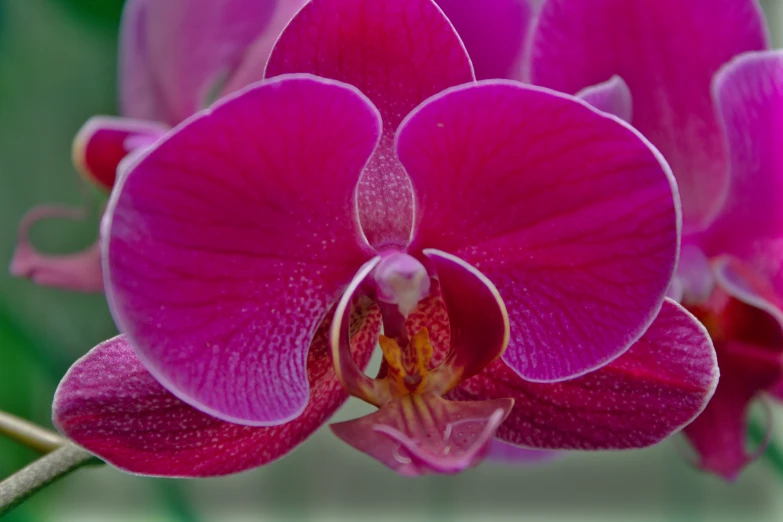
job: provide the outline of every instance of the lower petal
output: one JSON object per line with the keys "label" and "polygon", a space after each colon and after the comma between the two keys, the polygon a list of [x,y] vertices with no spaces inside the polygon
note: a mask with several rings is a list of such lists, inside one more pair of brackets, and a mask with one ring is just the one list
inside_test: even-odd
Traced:
{"label": "lower petal", "polygon": [[[307,366],[310,394],[306,409],[295,420],[273,427],[251,427],[225,422],[197,410],[178,399],[156,381],[137,358],[132,347],[124,336],[118,336],[97,346],[71,368],[56,392],[53,408],[54,422],[60,431],[81,446],[120,469],[138,474],[175,477],[202,477],[230,474],[266,464],[287,454],[316,430],[343,404],[347,396],[334,375],[328,354],[325,322],[316,334],[308,356]],[[368,363],[374,345],[354,345],[354,357],[362,367]]]}
{"label": "lower petal", "polygon": [[39,285],[74,291],[99,292],[103,291],[103,284],[99,241],[81,252],[64,255],[46,255],[37,250],[29,241],[29,232],[33,225],[39,221],[51,218],[61,218],[81,221],[85,215],[84,209],[58,206],[40,206],[29,211],[23,218],[19,227],[17,244],[10,265],[10,272],[13,276],[27,278]]}
{"label": "lower petal", "polygon": [[719,377],[715,351],[704,327],[678,304],[667,300],[650,328],[627,352],[608,365],[581,377],[555,383],[536,383],[523,380],[502,361],[497,361],[482,373],[464,383],[451,394],[457,399],[489,399],[508,396],[515,400],[514,409],[498,431],[498,437],[505,441],[534,448],[551,449],[579,449],[586,450],[638,448],[653,445],[679,430],[690,422],[703,410],[714,391]]}
{"label": "lower petal", "polygon": [[514,400],[504,399],[486,401],[452,402],[433,395],[409,395],[386,404],[376,413],[349,421],[330,425],[335,434],[353,447],[369,455],[400,474],[408,476],[416,476],[431,473],[458,473],[476,465],[483,459],[497,429],[511,410]]}

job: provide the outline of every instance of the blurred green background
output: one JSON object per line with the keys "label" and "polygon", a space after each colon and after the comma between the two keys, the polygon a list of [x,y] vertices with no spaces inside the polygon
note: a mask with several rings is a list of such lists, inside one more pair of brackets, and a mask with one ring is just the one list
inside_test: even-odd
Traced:
{"label": "blurred green background", "polygon": [[[783,469],[762,458],[733,486],[693,470],[684,461],[674,441],[633,453],[574,454],[545,466],[516,468],[489,463],[456,477],[400,478],[339,441],[324,429],[289,456],[268,467],[225,478],[193,481],[150,479],[128,475],[108,467],[84,469],[42,492],[5,518],[9,521],[75,521],[377,520],[444,521],[461,520],[688,521],[783,521]],[[70,144],[77,129],[90,115],[116,113],[116,39],[122,0],[0,0],[0,265],[9,263],[19,219],[28,208],[43,202],[82,204],[78,178],[70,163]],[[15,279],[0,271],[0,408],[50,427],[50,401],[57,383],[71,363],[98,342],[115,333],[103,296],[60,292]],[[33,242],[51,252],[69,252],[92,243],[97,228],[98,205],[85,223],[44,222],[33,230]],[[36,455],[20,446],[0,438],[0,480],[30,462]],[[783,45],[783,0],[764,0],[776,47]],[[364,411],[361,404],[350,402],[338,415],[348,419]],[[779,440],[783,445],[783,408],[775,407]]]}

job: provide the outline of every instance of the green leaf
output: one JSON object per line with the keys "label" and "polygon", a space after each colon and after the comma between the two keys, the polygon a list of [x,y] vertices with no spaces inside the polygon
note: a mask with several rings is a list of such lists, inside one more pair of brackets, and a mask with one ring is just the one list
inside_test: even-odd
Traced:
{"label": "green leaf", "polygon": [[119,26],[124,0],[50,0],[65,7],[73,14],[81,18],[89,23],[100,27],[113,29]]}

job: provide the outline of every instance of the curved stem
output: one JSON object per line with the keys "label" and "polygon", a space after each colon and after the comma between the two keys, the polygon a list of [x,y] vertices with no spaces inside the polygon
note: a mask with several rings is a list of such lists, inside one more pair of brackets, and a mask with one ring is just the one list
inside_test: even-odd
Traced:
{"label": "curved stem", "polygon": [[[783,479],[783,449],[776,444],[774,440],[770,440],[762,456],[772,467],[780,478]],[[763,442],[766,437],[766,429],[758,422],[750,422],[749,433],[749,437],[751,441],[758,444]]]}
{"label": "curved stem", "polygon": [[0,483],[0,516],[2,516],[37,491],[80,467],[98,461],[93,455],[72,444],[69,443],[40,458]]}
{"label": "curved stem", "polygon": [[41,453],[48,453],[55,450],[64,445],[69,441],[53,432],[20,418],[2,411],[0,411],[0,434],[4,435]]}

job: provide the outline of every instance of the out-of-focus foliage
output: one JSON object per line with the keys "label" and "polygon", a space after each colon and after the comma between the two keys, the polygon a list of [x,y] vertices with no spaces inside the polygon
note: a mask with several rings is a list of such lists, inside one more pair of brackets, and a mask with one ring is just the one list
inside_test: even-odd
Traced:
{"label": "out-of-focus foliage", "polygon": [[116,27],[119,22],[123,4],[123,0],[49,0],[62,5],[74,14],[93,24],[103,27],[110,30]]}

